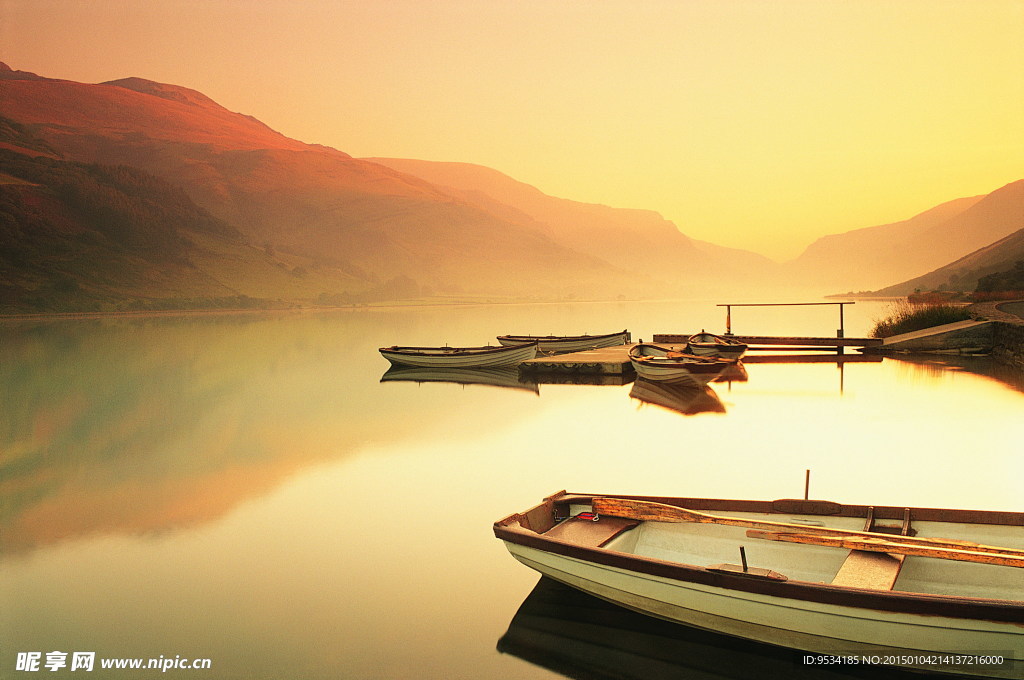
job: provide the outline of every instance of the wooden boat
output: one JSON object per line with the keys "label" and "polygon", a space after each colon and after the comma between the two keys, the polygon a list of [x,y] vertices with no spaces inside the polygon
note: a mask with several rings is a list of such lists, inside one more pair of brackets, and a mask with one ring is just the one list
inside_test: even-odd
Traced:
{"label": "wooden boat", "polygon": [[747,345],[727,336],[722,336],[707,332],[703,330],[699,333],[690,336],[685,351],[689,353],[704,356],[718,356],[727,358],[738,359],[743,356],[748,349]]}
{"label": "wooden boat", "polygon": [[753,678],[772,680],[922,680],[921,674],[876,666],[821,666],[799,663],[799,652],[681,625],[631,611],[542,576],[535,587],[522,603],[497,644],[497,650],[575,680],[749,680]]}
{"label": "wooden boat", "polygon": [[516,366],[525,361],[536,357],[537,344],[524,344],[526,345],[469,347],[407,347],[395,346],[378,349],[380,353],[394,365],[427,367],[466,368]]}
{"label": "wooden boat", "polygon": [[632,366],[638,375],[646,379],[663,381],[699,379],[708,382],[727,366],[733,364],[735,360],[717,357],[701,356],[676,351],[668,347],[645,343],[639,343],[630,348],[629,355]]}
{"label": "wooden boat", "polygon": [[631,335],[627,329],[620,332],[601,335],[555,336],[505,335],[496,337],[500,345],[511,345],[529,343],[537,343],[541,352],[548,353],[563,353],[581,351],[592,349],[617,346],[627,344],[631,341]]}
{"label": "wooden boat", "polygon": [[636,611],[688,625],[792,649],[932,672],[995,678],[1024,678],[1024,513],[838,504],[813,500],[762,501],[569,494],[563,490],[534,507],[495,522],[494,531],[516,559],[548,577]]}

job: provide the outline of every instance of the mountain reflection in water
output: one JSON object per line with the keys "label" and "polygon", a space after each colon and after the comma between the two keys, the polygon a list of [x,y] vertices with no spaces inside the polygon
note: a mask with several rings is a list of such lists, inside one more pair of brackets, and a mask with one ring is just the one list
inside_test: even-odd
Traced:
{"label": "mountain reflection in water", "polygon": [[801,652],[695,629],[643,615],[617,606],[542,576],[515,614],[506,632],[497,643],[498,650],[576,680],[751,680],[838,680],[869,677],[874,680],[912,680],[920,675],[880,666],[812,666],[801,663]]}

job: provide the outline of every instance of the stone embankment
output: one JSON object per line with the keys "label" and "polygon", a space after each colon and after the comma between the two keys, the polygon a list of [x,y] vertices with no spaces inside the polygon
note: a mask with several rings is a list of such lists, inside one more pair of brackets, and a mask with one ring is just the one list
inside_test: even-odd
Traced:
{"label": "stone embankment", "polygon": [[990,321],[992,326],[991,355],[1002,363],[1024,370],[1024,301],[978,303],[971,306],[969,310],[973,319]]}
{"label": "stone embankment", "polygon": [[1000,362],[1024,371],[1024,300],[1018,301],[990,302],[973,304],[968,308],[972,319],[885,338],[882,347],[866,348],[861,351],[886,352],[988,354]]}

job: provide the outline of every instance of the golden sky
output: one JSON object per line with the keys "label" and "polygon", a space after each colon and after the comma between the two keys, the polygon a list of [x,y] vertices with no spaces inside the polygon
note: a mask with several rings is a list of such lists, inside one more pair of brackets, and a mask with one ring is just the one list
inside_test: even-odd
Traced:
{"label": "golden sky", "polygon": [[332,146],[355,156],[387,156],[476,163],[493,167],[556,196],[616,206],[655,209],[693,238],[758,251],[780,260],[793,257],[818,236],[905,219],[946,200],[989,192],[1024,176],[1024,0],[167,0],[0,0],[0,58],[14,68],[87,83],[135,76],[197,88],[231,110],[253,115],[287,136]]}

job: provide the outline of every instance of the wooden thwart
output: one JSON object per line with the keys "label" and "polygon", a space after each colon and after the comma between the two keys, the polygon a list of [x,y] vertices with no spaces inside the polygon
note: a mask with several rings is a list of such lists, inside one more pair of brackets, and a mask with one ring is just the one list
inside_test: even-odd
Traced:
{"label": "wooden thwart", "polygon": [[633,528],[639,524],[637,521],[616,517],[605,517],[597,521],[583,520],[577,517],[572,517],[556,525],[544,535],[588,547],[601,547],[623,532]]}
{"label": "wooden thwart", "polygon": [[869,552],[861,550],[851,550],[848,556],[832,581],[832,585],[880,590],[891,590],[895,584],[906,555],[892,555],[887,553]]}
{"label": "wooden thwart", "polygon": [[[601,515],[609,515],[645,521],[710,523],[761,529],[776,529],[792,531],[801,535],[883,541],[898,541],[899,545],[909,547],[917,546],[923,549],[965,551],[976,553],[990,553],[1015,559],[1024,564],[1024,550],[1011,548],[985,545],[954,539],[895,536],[891,534],[810,526],[788,523],[713,515],[655,502],[594,496],[592,503],[593,510]],[[872,549],[850,544],[850,548],[865,550]]]}
{"label": "wooden thwart", "polygon": [[816,535],[804,533],[756,530],[747,530],[747,537],[754,538],[831,547],[840,547],[863,551],[887,553],[891,555],[919,556],[1024,568],[1024,556],[1015,553],[1019,552],[1008,548],[1001,553],[928,546],[907,543],[909,537],[893,536],[888,539],[832,535]]}

